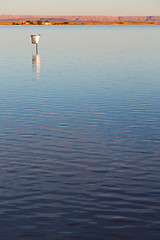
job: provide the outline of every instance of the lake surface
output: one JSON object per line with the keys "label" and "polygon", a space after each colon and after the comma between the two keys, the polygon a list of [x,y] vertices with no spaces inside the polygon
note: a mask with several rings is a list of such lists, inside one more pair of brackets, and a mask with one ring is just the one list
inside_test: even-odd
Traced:
{"label": "lake surface", "polygon": [[[0,240],[7,240],[103,240],[160,240],[160,234],[160,26],[0,26],[0,173]],[[35,55],[35,46],[31,44],[30,34],[41,34],[39,46],[39,55]]]}

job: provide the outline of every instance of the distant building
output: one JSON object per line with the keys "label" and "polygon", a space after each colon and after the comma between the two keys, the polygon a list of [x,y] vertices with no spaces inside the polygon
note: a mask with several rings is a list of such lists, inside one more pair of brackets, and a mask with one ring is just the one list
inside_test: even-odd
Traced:
{"label": "distant building", "polygon": [[50,25],[50,22],[49,21],[45,21],[44,25],[45,24],[46,25]]}

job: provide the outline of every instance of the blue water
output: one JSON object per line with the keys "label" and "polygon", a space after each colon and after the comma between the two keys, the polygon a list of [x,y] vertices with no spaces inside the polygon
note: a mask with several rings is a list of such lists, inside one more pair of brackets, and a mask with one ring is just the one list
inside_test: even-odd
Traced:
{"label": "blue water", "polygon": [[[54,240],[121,240],[160,240],[160,234],[160,26],[0,26],[0,173],[0,240]],[[39,55],[35,54],[35,46],[31,44],[30,34],[41,34],[39,46]]]}

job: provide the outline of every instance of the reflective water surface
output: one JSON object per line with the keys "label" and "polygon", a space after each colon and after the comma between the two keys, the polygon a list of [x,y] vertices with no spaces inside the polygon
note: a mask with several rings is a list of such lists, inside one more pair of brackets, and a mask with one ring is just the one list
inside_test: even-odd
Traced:
{"label": "reflective water surface", "polygon": [[[34,26],[0,26],[0,176],[0,239],[5,240],[25,239],[52,240],[107,240],[118,240],[123,239],[132,240],[160,240],[160,234],[160,26]],[[35,46],[31,44],[30,34],[41,34],[39,46],[39,54],[36,55]]]}

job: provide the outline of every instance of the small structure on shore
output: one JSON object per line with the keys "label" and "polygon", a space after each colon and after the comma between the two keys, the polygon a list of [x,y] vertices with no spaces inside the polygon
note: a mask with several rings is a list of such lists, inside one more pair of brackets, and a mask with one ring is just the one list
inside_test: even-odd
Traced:
{"label": "small structure on shore", "polygon": [[50,22],[49,21],[45,21],[44,25],[50,25]]}
{"label": "small structure on shore", "polygon": [[39,35],[31,35],[31,38],[32,44],[36,44],[36,54],[38,54],[38,45],[40,37],[40,33]]}

